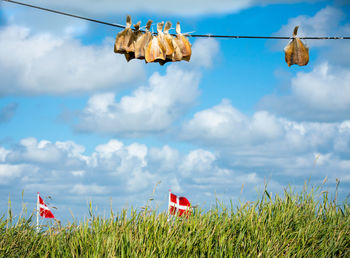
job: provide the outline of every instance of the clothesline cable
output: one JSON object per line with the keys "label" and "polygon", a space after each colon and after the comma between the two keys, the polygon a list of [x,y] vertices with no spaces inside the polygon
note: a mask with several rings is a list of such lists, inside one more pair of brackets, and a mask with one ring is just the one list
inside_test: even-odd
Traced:
{"label": "clothesline cable", "polygon": [[[88,21],[98,23],[104,25],[125,29],[127,26],[122,25],[98,20],[90,18],[72,14],[56,10],[46,8],[29,4],[11,0],[1,0],[3,1],[32,8],[54,13],[71,17]],[[255,36],[233,35],[222,35],[200,34],[183,34],[189,37],[198,38],[210,38],[243,39],[291,39],[294,37],[274,36]],[[300,39],[321,40],[326,40],[333,39],[331,40],[346,39],[350,39],[350,37],[299,37]],[[144,29],[139,31],[144,32]],[[157,32],[152,34],[157,35]],[[174,36],[177,34],[170,34]]]}

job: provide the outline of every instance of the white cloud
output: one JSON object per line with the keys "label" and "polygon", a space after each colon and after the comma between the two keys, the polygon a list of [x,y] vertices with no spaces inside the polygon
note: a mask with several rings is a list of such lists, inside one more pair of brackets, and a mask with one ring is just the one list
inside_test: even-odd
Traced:
{"label": "white cloud", "polygon": [[0,147],[0,162],[4,162],[8,154],[9,153],[11,152],[2,147]]}
{"label": "white cloud", "polygon": [[153,188],[152,181],[155,185],[156,181],[156,176],[147,171],[144,171],[140,169],[136,169],[130,174],[129,175],[129,179],[127,182],[127,190],[131,192],[138,192],[149,189]]}
{"label": "white cloud", "polygon": [[0,164],[0,186],[2,183],[2,185],[10,183],[12,179],[13,180],[19,178],[23,175],[24,175],[25,171],[27,171],[30,169],[34,170],[34,171],[36,170],[27,165],[18,165],[4,164]]}
{"label": "white cloud", "polygon": [[195,113],[194,118],[184,124],[182,134],[184,139],[204,141],[214,145],[225,145],[225,144],[237,146],[243,144],[249,144],[279,138],[283,131],[283,127],[279,119],[268,113],[263,111],[255,113],[253,117],[250,119],[243,114],[231,105],[228,100],[223,100],[220,104],[212,108]]}
{"label": "white cloud", "polygon": [[330,67],[328,63],[323,63],[314,68],[312,72],[308,73],[298,73],[296,77],[292,81],[292,91],[296,98],[306,105],[310,105],[310,107],[321,111],[324,110],[329,111],[346,112],[350,112],[350,70],[340,68]]}
{"label": "white cloud", "polygon": [[192,55],[190,63],[194,66],[198,66],[198,67],[202,66],[208,68],[212,67],[213,63],[212,62],[217,59],[217,56],[219,52],[219,45],[218,41],[213,39],[214,38],[208,38],[206,39],[203,38],[196,40],[195,43],[192,48],[193,55]]}
{"label": "white cloud", "polygon": [[167,145],[166,145],[161,148],[150,148],[148,154],[148,165],[152,168],[154,167],[162,173],[172,173],[174,170],[178,165],[180,161],[180,154],[178,150],[172,148]]}
{"label": "white cloud", "polygon": [[76,170],[71,172],[72,174],[72,175],[76,176],[80,176],[81,177],[85,175],[86,173],[86,171],[82,170]]}
{"label": "white cloud", "polygon": [[192,141],[207,146],[213,146],[224,152],[254,153],[254,155],[270,156],[277,155],[276,158],[287,153],[300,154],[308,153],[320,150],[324,152],[344,152],[348,145],[350,138],[350,134],[347,126],[348,122],[336,123],[298,122],[275,116],[265,111],[258,111],[249,117],[241,113],[236,109],[227,101],[223,101],[218,105],[212,108],[195,113],[192,119],[184,124],[182,132],[182,137],[187,140]]}
{"label": "white cloud", "polygon": [[162,76],[158,73],[154,73],[149,80],[149,86],[145,87],[141,87],[134,91],[131,96],[125,96],[121,98],[120,102],[115,102],[115,94],[111,93],[102,94],[93,96],[89,99],[88,104],[84,111],[76,128],[81,131],[90,131],[103,133],[118,134],[129,136],[134,136],[139,134],[157,132],[165,130],[181,115],[192,105],[198,94],[199,74],[195,72],[186,72],[176,66],[168,66],[166,75]]}
{"label": "white cloud", "polygon": [[205,173],[209,172],[214,173],[214,171],[211,171],[213,166],[213,163],[216,159],[215,155],[211,152],[200,149],[192,151],[185,157],[185,158],[183,163],[181,167],[182,174],[185,176],[193,176],[193,173]]}
{"label": "white cloud", "polygon": [[[6,156],[5,155],[5,160],[16,163],[21,162],[26,162],[45,165],[49,165],[53,164],[57,166],[72,167],[78,167],[86,163],[86,157],[81,154],[86,150],[81,146],[76,144],[70,141],[66,142],[60,142],[52,143],[46,140],[37,141],[37,139],[33,138],[25,138],[20,141],[16,148],[16,151],[8,152]],[[63,160],[66,164],[60,164]]]}
{"label": "white cloud", "polygon": [[32,34],[28,28],[14,26],[0,27],[0,75],[2,79],[2,83],[0,87],[0,95],[39,95],[43,94],[54,95],[61,95],[73,93],[81,93],[99,91],[109,89],[119,90],[130,86],[131,83],[143,78],[144,72],[141,63],[137,62],[126,63],[123,56],[114,54],[112,44],[103,44],[100,46],[87,46],[83,45],[77,40],[67,37],[58,37],[48,33],[42,33]]}
{"label": "white cloud", "polygon": [[[98,200],[99,207],[108,207],[109,198],[113,197],[115,207],[119,209],[127,202],[136,207],[143,205],[147,200],[157,182],[161,181],[153,197],[160,203],[162,209],[166,207],[168,188],[175,193],[188,197],[193,204],[208,205],[215,202],[214,194],[222,200],[236,199],[241,196],[247,199],[255,199],[256,191],[264,186],[264,176],[269,181],[269,190],[275,193],[291,182],[298,184],[311,175],[321,182],[326,174],[333,182],[336,177],[346,180],[350,165],[348,161],[349,153],[332,147],[337,137],[346,141],[350,146],[350,132],[349,121],[338,125],[329,125],[329,128],[324,127],[316,131],[318,124],[289,124],[290,130],[281,140],[272,139],[272,145],[252,145],[224,148],[218,147],[215,152],[204,149],[194,149],[182,154],[178,150],[168,146],[152,147],[137,143],[128,144],[112,139],[107,143],[96,146],[95,151],[88,156],[81,152],[84,148],[71,141],[52,143],[45,140],[23,139],[19,144],[8,149],[1,147],[1,153],[6,153],[0,161],[0,195],[5,201],[9,192],[14,193],[24,190],[34,196],[37,191],[52,195],[58,200],[54,205],[60,208],[64,206],[63,216],[69,216],[67,209],[75,210],[77,217],[83,215],[87,197]],[[35,156],[30,158],[14,160],[10,157],[22,157],[29,150],[34,152],[42,150],[41,156],[45,157],[51,155],[53,147],[62,153],[62,159],[45,159],[46,164]],[[295,152],[301,145],[314,146],[314,148],[305,148]],[[289,138],[298,139],[293,147]],[[244,185],[244,195],[239,195],[242,185]],[[70,166],[73,163],[80,163],[78,168]]]}
{"label": "white cloud", "polygon": [[109,191],[105,187],[94,184],[89,185],[77,184],[75,185],[74,185],[70,192],[70,193],[74,194],[83,195],[87,195],[104,194],[108,194]]}
{"label": "white cloud", "polygon": [[324,121],[326,122],[341,121],[349,118],[350,108],[350,70],[344,67],[339,67],[326,63],[322,63],[309,72],[299,72],[296,77],[291,80],[291,90],[289,95],[282,96],[270,95],[263,97],[258,105],[258,109],[267,110],[297,120]]}

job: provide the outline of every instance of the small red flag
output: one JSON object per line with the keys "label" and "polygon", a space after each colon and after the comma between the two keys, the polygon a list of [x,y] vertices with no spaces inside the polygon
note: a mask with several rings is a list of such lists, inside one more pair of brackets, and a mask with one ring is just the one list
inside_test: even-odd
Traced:
{"label": "small red flag", "polygon": [[44,202],[42,198],[41,198],[39,194],[38,193],[39,205],[40,216],[46,218],[55,218],[53,214]]}
{"label": "small red flag", "polygon": [[181,216],[184,214],[187,216],[191,214],[191,210],[190,209],[191,205],[187,198],[185,197],[180,197],[169,192],[169,213],[172,215],[179,214],[177,215]]}

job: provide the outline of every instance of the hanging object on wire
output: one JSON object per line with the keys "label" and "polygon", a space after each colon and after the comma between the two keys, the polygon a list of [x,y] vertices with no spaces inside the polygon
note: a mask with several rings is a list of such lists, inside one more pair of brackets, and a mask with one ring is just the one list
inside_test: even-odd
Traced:
{"label": "hanging object on wire", "polygon": [[168,33],[172,25],[172,23],[168,21],[167,21],[164,28],[164,40],[166,48],[166,62],[174,62],[181,61],[183,56],[180,48],[176,42],[174,37]]}
{"label": "hanging object on wire", "polygon": [[163,37],[164,39],[164,35],[162,31],[164,23],[165,22],[161,22],[157,24],[157,31],[158,35],[157,36],[153,36],[152,40],[150,40],[146,49],[145,58],[145,59],[147,63],[156,62],[160,62],[158,63],[163,64],[165,63],[166,55],[166,46],[165,48]]}
{"label": "hanging object on wire", "polygon": [[151,26],[152,24],[152,20],[149,20],[146,25],[146,29],[144,34],[137,38],[135,42],[135,58],[138,59],[145,59],[145,52],[149,42],[152,40],[152,34],[150,31]]}
{"label": "hanging object on wire", "polygon": [[140,22],[134,25],[134,29],[130,29],[132,23],[131,18],[128,14],[126,21],[125,29],[117,34],[116,40],[114,46],[114,53],[124,54],[126,59],[128,62],[133,59],[144,59],[146,63],[158,62],[159,64],[163,65],[168,62],[175,62],[183,60],[189,61],[191,56],[191,45],[186,37],[182,34],[179,22],[177,23],[176,30],[177,33],[175,37],[168,32],[171,28],[172,24],[170,21],[166,22],[163,33],[164,22],[157,23],[157,35],[152,35],[150,29],[152,22],[150,19],[147,23],[145,32],[140,30]]}
{"label": "hanging object on wire", "polygon": [[136,58],[135,57],[135,43],[143,34],[140,30],[140,26],[141,22],[139,21],[138,23],[133,25],[134,26],[134,30],[129,40],[129,42],[127,42],[125,57],[128,62],[132,59]]}
{"label": "hanging object on wire", "polygon": [[114,48],[114,52],[117,53],[123,54],[127,53],[126,51],[128,42],[129,42],[133,34],[131,27],[132,21],[131,23],[131,18],[128,14],[126,21],[126,25],[125,29],[117,34],[115,43]]}
{"label": "hanging object on wire", "polygon": [[184,60],[189,61],[191,57],[192,52],[191,49],[191,44],[190,44],[188,39],[182,34],[181,33],[181,29],[180,24],[178,21],[176,27],[176,32],[177,34],[175,40],[176,43],[179,47],[181,51],[182,55],[182,60]]}
{"label": "hanging object on wire", "polygon": [[289,67],[290,65],[296,64],[300,66],[304,66],[308,64],[309,58],[309,49],[300,39],[297,35],[298,30],[299,26],[295,26],[293,34],[293,38],[289,43],[284,49],[285,55],[285,60]]}

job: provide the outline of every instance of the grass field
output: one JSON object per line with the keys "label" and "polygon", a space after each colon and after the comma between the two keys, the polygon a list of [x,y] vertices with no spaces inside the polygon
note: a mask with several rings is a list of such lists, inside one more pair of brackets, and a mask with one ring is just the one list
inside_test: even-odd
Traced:
{"label": "grass field", "polygon": [[14,221],[8,216],[3,216],[0,221],[0,257],[134,257],[145,256],[149,257],[182,256],[215,257],[244,257],[248,256],[255,257],[289,256],[298,257],[350,257],[350,209],[348,201],[337,206],[335,201],[328,198],[328,192],[321,192],[317,190],[311,190],[298,193],[286,191],[283,197],[276,196],[272,199],[266,190],[258,201],[244,203],[237,207],[224,207],[219,204],[215,208],[205,212],[196,209],[194,214],[188,218],[169,218],[166,213],[159,213],[150,210],[130,211],[125,210],[118,214],[111,213],[110,218],[104,218],[92,215],[90,220],[74,223],[61,228],[48,228],[37,233],[33,220],[21,218]]}

